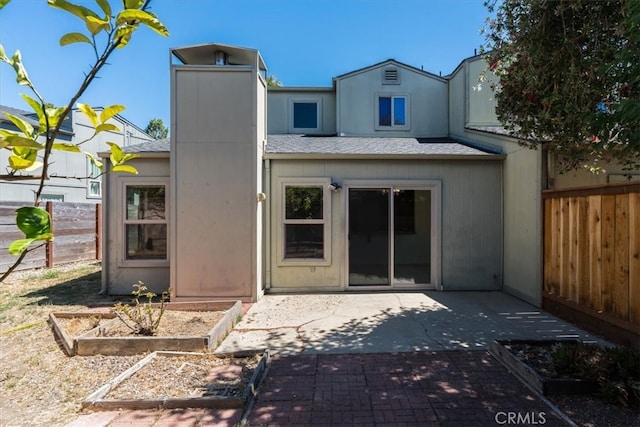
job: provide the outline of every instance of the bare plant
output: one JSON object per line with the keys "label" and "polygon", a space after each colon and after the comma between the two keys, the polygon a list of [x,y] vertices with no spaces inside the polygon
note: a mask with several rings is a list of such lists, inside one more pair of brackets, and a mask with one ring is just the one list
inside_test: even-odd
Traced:
{"label": "bare plant", "polygon": [[132,295],[134,295],[133,304],[116,303],[111,311],[129,328],[137,335],[152,336],[156,334],[166,307],[165,305],[169,298],[169,291],[163,292],[160,298],[160,304],[158,308],[153,307],[153,299],[157,297],[155,293],[147,291],[148,289],[142,281],[138,281],[133,287]]}

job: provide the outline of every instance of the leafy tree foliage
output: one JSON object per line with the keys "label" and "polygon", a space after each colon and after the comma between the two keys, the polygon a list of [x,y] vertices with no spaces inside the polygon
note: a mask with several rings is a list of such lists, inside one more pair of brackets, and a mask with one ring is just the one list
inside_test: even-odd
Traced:
{"label": "leafy tree foliage", "polygon": [[154,118],[149,121],[149,122],[145,130],[146,133],[156,139],[165,139],[168,135],[168,128],[164,124],[162,119]]}
{"label": "leafy tree foliage", "polygon": [[495,0],[489,0],[485,4],[493,15],[485,27],[488,68],[499,78],[494,85],[498,119],[525,145],[534,148],[543,143],[555,154],[563,170],[587,166],[596,172],[604,162],[617,161],[630,168],[640,165],[640,2],[636,0],[503,0],[498,6]]}
{"label": "leafy tree foliage", "polygon": [[[87,117],[94,129],[93,137],[102,132],[120,130],[108,120],[126,108],[121,105],[113,105],[105,108],[98,114],[91,106],[78,102],[113,53],[127,45],[138,28],[142,25],[164,36],[168,36],[168,31],[153,13],[148,11],[150,0],[122,0],[117,2],[124,8],[118,12],[113,10],[109,0],[95,0],[98,7],[96,10],[64,0],[48,0],[49,5],[79,18],[85,26],[85,32],[73,32],[63,35],[60,40],[61,46],[78,43],[88,44],[95,57],[91,67],[66,105],[58,106],[46,102],[29,77],[20,52],[16,51],[11,57],[6,55],[4,48],[0,44],[0,60],[14,69],[17,83],[30,91],[30,95],[20,94],[25,101],[37,116],[39,124],[35,127],[20,117],[5,112],[5,116],[14,124],[19,131],[0,130],[0,148],[10,151],[6,168],[8,173],[0,176],[1,180],[12,181],[28,179],[36,179],[39,183],[33,206],[23,206],[16,211],[16,225],[24,234],[24,238],[11,242],[9,252],[18,257],[13,265],[5,272],[0,275],[0,283],[18,266],[29,252],[47,242],[54,238],[49,214],[39,207],[41,194],[49,177],[49,167],[52,162],[52,154],[57,151],[83,154],[105,173],[102,163],[90,153],[82,151],[81,146],[87,140],[74,143],[61,143],[56,141],[62,125],[74,106]],[[118,144],[109,141],[110,151],[111,171],[137,173],[136,169],[126,163],[137,155],[124,153]],[[9,4],[10,0],[0,0],[0,10]]]}
{"label": "leafy tree foliage", "polygon": [[267,80],[267,86],[270,87],[281,87],[282,85],[282,84],[277,78],[275,75],[270,75]]}

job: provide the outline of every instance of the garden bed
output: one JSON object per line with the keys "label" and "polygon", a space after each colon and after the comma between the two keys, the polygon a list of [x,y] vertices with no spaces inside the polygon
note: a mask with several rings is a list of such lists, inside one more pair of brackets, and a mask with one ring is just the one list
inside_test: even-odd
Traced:
{"label": "garden bed", "polygon": [[270,357],[268,352],[232,357],[220,357],[210,353],[166,352],[152,352],[139,362],[101,387],[81,402],[84,409],[98,410],[174,408],[243,408],[255,395],[259,384],[263,379]]}
{"label": "garden bed", "polygon": [[97,355],[117,355],[121,356],[147,353],[155,351],[177,351],[192,352],[211,351],[216,348],[232,328],[241,314],[242,306],[241,301],[225,302],[167,303],[156,336],[135,335],[112,313],[103,311],[71,312],[58,312],[50,313],[49,320],[66,353],[71,356],[76,355],[84,356]]}
{"label": "garden bed", "polygon": [[556,377],[553,370],[550,354],[552,346],[561,342],[574,343],[578,341],[542,340],[500,340],[493,342],[489,349],[490,353],[504,364],[517,376],[540,393],[544,395],[577,394],[583,394],[587,395],[596,393],[599,386],[595,382],[566,377]]}

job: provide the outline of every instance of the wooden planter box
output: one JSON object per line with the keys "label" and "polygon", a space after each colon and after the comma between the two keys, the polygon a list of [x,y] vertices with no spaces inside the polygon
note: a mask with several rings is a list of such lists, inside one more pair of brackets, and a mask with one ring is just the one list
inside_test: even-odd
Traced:
{"label": "wooden planter box", "polygon": [[136,364],[101,387],[81,402],[83,409],[100,410],[134,409],[139,410],[148,409],[205,408],[243,408],[257,395],[257,388],[264,377],[270,360],[270,355],[267,349],[263,354],[248,383],[239,397],[211,396],[176,398],[139,399],[108,399],[106,396],[121,383],[149,364],[154,358],[187,355],[205,355],[205,353],[165,352],[153,352]]}
{"label": "wooden planter box", "polygon": [[[166,310],[187,311],[226,311],[223,317],[205,336],[182,336],[178,337],[164,336],[141,336],[109,337],[99,336],[101,328],[107,328],[110,323],[119,321],[112,313],[82,312],[51,313],[49,319],[65,350],[69,356],[112,355],[124,356],[147,353],[157,351],[168,351],[199,352],[205,350],[211,351],[215,349],[231,330],[241,315],[243,304],[239,301],[233,302],[198,302],[166,303]],[[63,318],[96,317],[100,316],[111,320],[107,323],[86,332],[73,339],[65,332],[58,319]]]}
{"label": "wooden planter box", "polygon": [[506,348],[505,345],[522,344],[551,346],[551,345],[564,342],[577,342],[574,340],[495,340],[490,347],[489,351],[493,356],[501,362],[522,381],[527,384],[540,393],[544,395],[578,394],[587,395],[597,393],[598,385],[593,382],[580,379],[570,378],[546,378],[541,376],[536,371]]}

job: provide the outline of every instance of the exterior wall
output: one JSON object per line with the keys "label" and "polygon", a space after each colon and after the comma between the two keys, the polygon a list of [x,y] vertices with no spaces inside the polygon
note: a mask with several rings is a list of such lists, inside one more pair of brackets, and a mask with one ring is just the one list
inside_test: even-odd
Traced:
{"label": "exterior wall", "polygon": [[[386,63],[378,67],[336,79],[337,109],[337,133],[346,136],[416,137],[448,137],[448,93],[446,80],[426,75],[402,66],[397,65],[400,75],[400,84],[382,84],[383,69],[390,64]],[[375,130],[376,118],[376,93],[404,94],[409,96],[409,112],[410,130]]]}
{"label": "exterior wall", "polygon": [[618,164],[612,164],[611,163],[602,165],[603,170],[599,173],[593,173],[586,169],[574,170],[560,174],[557,167],[550,168],[551,179],[550,188],[557,189],[562,189],[579,187],[603,185],[609,183],[627,182],[630,180],[636,182],[640,181],[640,169],[630,170],[623,170],[622,166]]}
{"label": "exterior wall", "polygon": [[[63,197],[65,202],[89,203],[100,203],[101,199],[100,195],[92,195],[89,190],[89,180],[84,178],[90,175],[90,162],[83,154],[58,151],[54,151],[52,155],[52,162],[49,170],[50,178],[42,194]],[[82,145],[82,150],[89,152],[96,156],[98,152],[107,150],[109,148],[106,142],[115,142],[122,146],[132,145],[153,140],[149,135],[119,116],[117,116],[107,121],[119,127],[120,132],[103,132]],[[0,181],[0,197],[4,200],[33,202],[38,184],[37,179],[28,181],[16,181],[12,182]],[[61,134],[57,141],[77,143],[88,139],[93,135],[94,131],[86,117],[78,110],[72,110],[73,136]],[[8,153],[4,150],[0,150],[0,165],[7,165]],[[79,177],[84,179],[71,179],[55,178],[56,175],[61,176]],[[44,142],[43,137],[40,142]]]}
{"label": "exterior wall", "polygon": [[258,296],[258,262],[260,241],[258,234],[260,209],[257,199],[261,186],[258,170],[264,135],[264,129],[257,130],[260,120],[264,121],[264,106],[257,106],[258,101],[265,98],[266,85],[253,66],[173,66],[171,71],[172,83],[171,175],[175,178],[172,183],[170,240],[174,249],[171,256],[171,281],[175,299],[231,299],[256,300]]}
{"label": "exterior wall", "polygon": [[[103,258],[102,287],[111,295],[129,295],[132,290],[132,284],[143,281],[150,291],[159,294],[169,289],[169,260],[131,263],[124,262],[125,253],[124,228],[123,223],[124,219],[125,205],[124,183],[134,184],[141,183],[164,183],[169,190],[169,159],[168,154],[163,158],[140,158],[132,160],[130,164],[138,169],[139,175],[120,173],[108,174],[103,182],[104,202],[108,209],[103,210]],[[171,209],[165,205],[165,214],[169,215]],[[170,241],[167,247],[170,254],[172,246]],[[171,217],[167,216],[170,224]]]}
{"label": "exterior wall", "polygon": [[508,156],[503,163],[503,181],[504,229],[503,233],[504,261],[503,290],[537,306],[541,305],[542,277],[542,237],[541,200],[543,160],[541,151],[523,148],[510,138],[493,134],[465,129],[466,125],[500,125],[492,111],[492,94],[486,82],[482,84],[482,91],[473,90],[484,67],[484,63],[480,56],[465,61],[450,78],[450,101],[449,112],[451,137],[474,144],[498,148]]}
{"label": "exterior wall", "polygon": [[336,103],[334,90],[330,88],[326,89],[320,88],[303,88],[299,89],[287,88],[269,88],[268,91],[268,134],[286,134],[290,132],[292,126],[291,121],[292,116],[291,109],[291,100],[320,100],[322,106],[321,119],[321,127],[317,133],[320,134],[332,134],[336,133]]}
{"label": "exterior wall", "polygon": [[306,177],[326,177],[337,183],[373,180],[384,180],[391,184],[395,181],[439,181],[441,185],[440,239],[440,284],[444,290],[496,290],[502,287],[502,243],[501,160],[495,160],[365,160],[272,160],[269,166],[270,186],[269,193],[270,237],[270,256],[267,260],[267,282],[275,290],[294,290],[304,288],[312,290],[345,289],[347,282],[347,255],[346,226],[347,190],[331,194],[331,260],[330,265],[278,266],[278,242],[282,234],[282,197],[278,179],[283,178]]}

